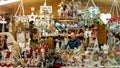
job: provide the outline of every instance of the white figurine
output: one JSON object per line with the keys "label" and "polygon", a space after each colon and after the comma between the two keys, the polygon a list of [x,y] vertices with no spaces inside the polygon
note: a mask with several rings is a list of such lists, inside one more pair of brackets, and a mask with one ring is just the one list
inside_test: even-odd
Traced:
{"label": "white figurine", "polygon": [[87,29],[86,28],[85,35],[84,34],[85,38],[87,38],[91,37],[91,31],[90,31]]}
{"label": "white figurine", "polygon": [[107,55],[109,48],[109,46],[105,44],[103,45],[105,46],[100,47],[103,49],[105,55],[106,53]]}
{"label": "white figurine", "polygon": [[21,52],[23,52],[25,48],[25,42],[19,42],[19,47],[21,48]]}
{"label": "white figurine", "polygon": [[45,53],[45,49],[43,47],[41,50],[42,57],[44,61],[45,57],[44,59],[45,55],[44,57]]}
{"label": "white figurine", "polygon": [[94,45],[94,50],[99,52],[99,50],[98,39],[96,37]]}

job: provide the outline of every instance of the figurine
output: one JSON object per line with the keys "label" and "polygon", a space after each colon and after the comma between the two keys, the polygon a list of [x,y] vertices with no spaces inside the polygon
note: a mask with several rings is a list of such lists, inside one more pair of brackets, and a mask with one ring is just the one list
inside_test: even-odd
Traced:
{"label": "figurine", "polygon": [[70,15],[68,14],[69,12],[68,8],[66,4],[62,4],[60,7],[60,9],[58,11],[59,14],[57,14],[61,17],[68,17]]}
{"label": "figurine", "polygon": [[109,46],[105,44],[104,43],[104,47],[103,45],[102,48],[104,52],[104,54],[108,54]]}
{"label": "figurine", "polygon": [[91,31],[88,30],[90,29],[86,29],[85,33],[84,34],[85,40],[85,44],[86,42],[88,47],[89,44],[91,35]]}

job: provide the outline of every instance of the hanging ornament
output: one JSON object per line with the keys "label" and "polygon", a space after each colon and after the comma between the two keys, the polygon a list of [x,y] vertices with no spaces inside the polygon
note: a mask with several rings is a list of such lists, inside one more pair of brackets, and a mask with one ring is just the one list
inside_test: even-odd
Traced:
{"label": "hanging ornament", "polygon": [[111,14],[108,13],[108,14],[101,13],[100,16],[101,21],[102,20],[104,24],[107,24],[109,20],[106,20],[110,18],[111,18]]}
{"label": "hanging ornament", "polygon": [[[112,7],[111,5],[110,13],[114,16],[116,16],[116,17],[120,15],[119,13],[120,11],[119,4],[118,0],[113,0]],[[113,13],[114,14],[112,14],[112,13]],[[115,15],[115,14],[116,14],[117,15]]]}
{"label": "hanging ornament", "polygon": [[34,14],[34,12],[35,8],[33,7],[31,7],[31,11],[32,11],[31,15],[28,15],[29,19],[29,23],[30,21],[34,21],[35,23],[35,18],[38,16]]}
{"label": "hanging ornament", "polygon": [[3,19],[1,15],[0,18],[0,23],[4,24],[8,23],[6,22],[4,16]]}
{"label": "hanging ornament", "polygon": [[[24,11],[23,0],[21,0],[21,1],[17,9],[16,13],[15,13],[14,17],[16,22],[24,22],[25,23],[25,22],[28,22],[28,16],[26,16]],[[20,12],[20,14],[17,13]],[[20,11],[20,10],[22,10]],[[22,11],[22,12],[21,11]],[[17,14],[18,14],[18,15]]]}

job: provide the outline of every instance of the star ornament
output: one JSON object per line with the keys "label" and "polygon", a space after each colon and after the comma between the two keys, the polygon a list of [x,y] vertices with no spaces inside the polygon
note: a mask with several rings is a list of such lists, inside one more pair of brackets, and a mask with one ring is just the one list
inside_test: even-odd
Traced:
{"label": "star ornament", "polygon": [[31,15],[28,15],[29,19],[29,23],[30,21],[34,21],[35,23],[35,18],[38,16],[36,15],[32,12]]}

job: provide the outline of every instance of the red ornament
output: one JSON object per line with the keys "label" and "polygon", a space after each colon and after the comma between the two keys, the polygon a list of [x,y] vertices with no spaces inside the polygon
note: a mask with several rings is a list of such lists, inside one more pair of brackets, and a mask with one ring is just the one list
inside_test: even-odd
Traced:
{"label": "red ornament", "polygon": [[120,48],[116,48],[116,52],[120,52]]}
{"label": "red ornament", "polygon": [[0,22],[1,21],[4,19],[0,18]]}
{"label": "red ornament", "polygon": [[120,15],[118,18],[118,21],[120,21]]}
{"label": "red ornament", "polygon": [[1,67],[4,67],[6,65],[3,63],[2,62]]}
{"label": "red ornament", "polygon": [[62,66],[62,64],[54,64],[55,68],[61,68]]}

